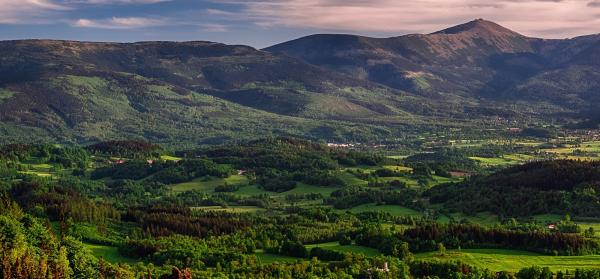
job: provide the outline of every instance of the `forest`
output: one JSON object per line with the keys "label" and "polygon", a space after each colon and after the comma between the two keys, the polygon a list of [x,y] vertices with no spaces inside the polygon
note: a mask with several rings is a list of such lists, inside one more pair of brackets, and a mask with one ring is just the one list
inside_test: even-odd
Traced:
{"label": "forest", "polygon": [[[477,159],[516,150],[512,148],[437,148],[431,152],[394,156],[375,150],[370,151],[329,147],[320,143],[288,138],[268,138],[233,144],[183,150],[171,150],[143,141],[112,141],[83,146],[49,144],[9,145],[0,148],[0,244],[1,278],[496,278],[599,278],[600,269],[594,268],[600,257],[600,240],[594,228],[600,219],[599,190],[600,166],[597,162],[558,159],[534,161],[503,168],[487,166]],[[483,255],[484,251],[493,255],[527,259],[526,264],[499,267],[468,260],[465,255]],[[568,262],[577,261],[577,265],[543,265],[552,260]]]}

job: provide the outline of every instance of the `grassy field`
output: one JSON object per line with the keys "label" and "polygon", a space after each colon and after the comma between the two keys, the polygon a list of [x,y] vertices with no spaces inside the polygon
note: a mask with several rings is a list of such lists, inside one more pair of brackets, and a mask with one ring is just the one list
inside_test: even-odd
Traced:
{"label": "grassy field", "polygon": [[159,157],[163,160],[168,161],[174,161],[176,162],[181,160],[183,159],[178,157],[167,155],[162,155]]}
{"label": "grassy field", "polygon": [[462,180],[461,178],[450,178],[434,175],[432,175],[434,182],[428,186],[433,186],[444,183],[455,182]]}
{"label": "grassy field", "polygon": [[24,164],[28,169],[29,170],[19,171],[19,173],[30,175],[36,175],[42,177],[52,177],[53,167],[52,165],[45,163],[40,163],[36,162],[39,160],[31,160],[31,161]]}
{"label": "grassy field", "polygon": [[410,187],[415,187],[419,186],[418,182],[416,180],[405,177],[382,177],[377,179],[382,182],[389,182],[398,180],[404,183]]}
{"label": "grassy field", "polygon": [[479,162],[483,165],[488,167],[501,166],[506,166],[519,163],[519,162],[512,159],[506,158],[494,158],[474,157],[468,157],[471,159]]}
{"label": "grassy field", "polygon": [[298,183],[296,187],[293,189],[289,191],[281,193],[276,194],[275,196],[284,196],[288,194],[298,194],[315,193],[319,193],[326,197],[331,195],[330,194],[334,191],[339,189],[340,188],[332,187],[325,187],[310,185],[302,183]]}
{"label": "grassy field", "polygon": [[351,186],[365,186],[369,183],[367,181],[357,178],[356,176],[350,173],[346,172],[342,172],[337,176],[341,179],[348,185]]}
{"label": "grassy field", "polygon": [[381,168],[382,167],[376,166],[359,166],[357,167],[352,167],[346,168],[343,170],[360,171],[361,171],[365,173],[371,173]]}
{"label": "grassy field", "polygon": [[33,170],[30,170],[26,171],[19,171],[19,173],[23,174],[32,175],[36,175],[42,177],[52,177],[52,174],[48,172],[39,171]]}
{"label": "grassy field", "polygon": [[129,263],[131,264],[139,262],[139,260],[137,260],[125,257],[119,254],[118,250],[116,247],[100,245],[84,243],[84,246],[89,249],[95,257],[103,259],[111,263]]}
{"label": "grassy field", "polygon": [[234,192],[238,195],[242,195],[249,196],[268,193],[272,198],[282,198],[289,194],[298,194],[315,193],[319,193],[326,197],[330,196],[331,193],[340,188],[332,187],[325,187],[310,185],[302,183],[298,183],[296,187],[292,190],[280,193],[266,191],[260,188],[256,185],[252,185],[241,187],[238,191]]}
{"label": "grassy field", "polygon": [[292,257],[274,254],[266,253],[262,250],[255,250],[255,254],[259,260],[261,264],[282,263],[292,263],[297,261],[301,259]]}
{"label": "grassy field", "polygon": [[387,158],[396,159],[404,159],[410,156],[406,155],[391,155],[386,157],[389,157]]}
{"label": "grassy field", "polygon": [[[373,203],[363,204],[348,210],[353,213],[367,212],[372,211],[380,211],[389,213],[396,216],[421,216],[422,214],[415,210],[397,205],[377,205]],[[340,210],[345,212],[347,210]]]}
{"label": "grassy field", "polygon": [[381,255],[381,253],[376,249],[371,248],[362,246],[354,245],[347,245],[343,246],[336,242],[327,242],[329,243],[314,244],[310,245],[306,245],[306,249],[311,249],[317,247],[324,249],[336,251],[344,253],[352,252],[353,253],[360,254],[371,257]]}
{"label": "grassy field", "polygon": [[461,261],[473,265],[489,269],[493,271],[517,271],[522,268],[529,267],[533,265],[544,267],[548,267],[554,271],[581,268],[598,268],[600,261],[600,255],[582,256],[549,256],[523,251],[500,249],[464,249],[460,251],[456,250],[449,250],[442,256],[437,252],[421,253],[415,255],[415,259],[451,261]]}
{"label": "grassy field", "polygon": [[382,167],[389,169],[394,171],[405,172],[409,173],[413,171],[413,169],[409,167],[403,166],[387,165]]}
{"label": "grassy field", "polygon": [[182,192],[194,190],[213,193],[216,186],[227,184],[232,185],[243,185],[248,183],[248,178],[243,175],[233,175],[227,178],[219,178],[209,177],[208,179],[204,178],[199,178],[194,180],[190,182],[186,182],[177,184],[171,186],[171,189],[175,192]]}

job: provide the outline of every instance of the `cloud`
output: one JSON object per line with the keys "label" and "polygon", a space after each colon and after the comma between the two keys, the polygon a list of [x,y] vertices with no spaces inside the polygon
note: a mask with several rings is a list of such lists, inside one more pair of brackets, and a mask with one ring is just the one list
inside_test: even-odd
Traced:
{"label": "cloud", "polygon": [[68,6],[55,3],[49,0],[0,0],[0,24],[27,24],[44,22],[49,16],[56,12],[68,10],[70,9]]}
{"label": "cloud", "polygon": [[104,5],[110,5],[121,4],[125,5],[146,4],[152,4],[164,2],[170,2],[174,0],[68,0],[67,3],[80,4]]}
{"label": "cloud", "polygon": [[204,32],[226,32],[228,31],[228,27],[226,25],[220,24],[213,24],[207,23],[209,24],[200,24],[201,29],[200,30]]}
{"label": "cloud", "polygon": [[594,0],[596,1],[592,1],[587,4],[588,7],[599,7],[600,9],[600,0]]}
{"label": "cloud", "polygon": [[113,17],[106,19],[78,19],[71,24],[76,27],[90,28],[113,29],[132,29],[152,27],[168,25],[170,24],[164,19],[149,18],[139,17]]}
{"label": "cloud", "polygon": [[[372,32],[393,34],[398,33],[428,33],[477,18],[483,18],[495,21],[518,32],[531,36],[564,37],[598,32],[597,26],[600,26],[600,19],[597,14],[597,10],[588,8],[600,2],[587,0],[414,0],[408,1],[386,0],[253,0],[245,1],[219,0],[218,3],[227,3],[238,7],[238,17],[246,19],[263,28],[296,27],[339,32]],[[212,11],[213,15],[219,14]]]}

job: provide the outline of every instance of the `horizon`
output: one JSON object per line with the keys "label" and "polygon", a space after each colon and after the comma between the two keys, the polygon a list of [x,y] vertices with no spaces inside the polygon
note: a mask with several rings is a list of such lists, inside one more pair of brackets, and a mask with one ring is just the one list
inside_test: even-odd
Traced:
{"label": "horizon", "polygon": [[212,41],[199,39],[197,40],[152,40],[132,41],[88,40],[66,39],[44,38],[34,38],[12,39],[0,39],[0,41],[59,41],[70,42],[93,43],[103,43],[126,44],[146,43],[155,42],[173,42],[178,43],[201,42],[221,44],[247,46],[252,47],[259,50],[287,42],[292,41],[306,37],[324,35],[355,36],[382,39],[406,36],[415,35],[432,35],[446,30],[452,28],[477,21],[483,21],[490,22],[529,38],[540,39],[570,39],[592,35],[599,35],[600,33],[581,34],[576,36],[563,38],[549,38],[530,36],[521,33],[517,30],[513,30],[506,27],[499,23],[482,18],[478,18],[466,22],[458,23],[454,25],[448,26],[438,30],[434,30],[430,32],[416,33],[411,33],[388,36],[373,36],[350,33],[310,33],[299,37],[295,37],[285,41],[275,42],[273,44],[261,47],[256,47],[250,44],[238,43],[229,43],[218,41]]}
{"label": "horizon", "polygon": [[593,34],[600,32],[595,26],[600,26],[600,0],[563,0],[555,1],[533,0],[515,1],[511,0],[491,1],[458,0],[444,1],[416,1],[409,3],[396,3],[386,0],[365,1],[313,0],[263,0],[259,1],[207,0],[195,1],[189,0],[0,0],[0,40],[42,39],[97,42],[114,42],[125,43],[151,41],[207,41],[239,45],[247,45],[259,49],[279,43],[314,34],[346,34],[380,38],[394,37],[411,34],[428,34],[480,18],[493,22],[526,36],[549,39],[561,39]]}

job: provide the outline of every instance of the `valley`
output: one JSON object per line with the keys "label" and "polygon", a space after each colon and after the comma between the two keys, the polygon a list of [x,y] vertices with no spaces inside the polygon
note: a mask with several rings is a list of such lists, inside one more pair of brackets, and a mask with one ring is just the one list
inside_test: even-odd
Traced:
{"label": "valley", "polygon": [[[133,141],[116,141],[81,147],[69,147],[57,145],[15,145],[3,147],[0,152],[5,198],[15,202],[4,203],[2,215],[17,221],[26,212],[25,218],[45,219],[53,225],[44,233],[67,239],[82,253],[88,253],[87,269],[99,264],[126,276],[151,272],[167,273],[170,265],[190,268],[194,276],[207,276],[221,272],[244,272],[230,262],[232,257],[244,262],[244,268],[270,273],[268,267],[288,268],[312,260],[311,267],[326,268],[327,264],[350,261],[359,265],[357,277],[372,265],[384,262],[415,272],[428,265],[454,264],[457,260],[478,272],[522,272],[533,266],[567,274],[595,268],[600,247],[600,221],[594,185],[571,180],[574,190],[552,190],[553,185],[535,186],[550,162],[563,162],[561,176],[568,177],[569,168],[593,168],[588,171],[575,171],[591,182],[599,172],[596,162],[600,163],[600,141],[584,141],[578,137],[549,139],[522,138],[514,141],[473,140],[451,141],[444,144],[426,141],[423,150],[417,152],[380,146],[369,151],[357,151],[355,147],[328,147],[322,144],[283,138],[259,140],[237,145],[228,145],[170,152],[157,145]],[[508,205],[516,205],[506,198],[519,199],[520,193],[529,193],[535,203],[519,205],[519,211],[507,210],[502,204],[480,208],[477,202],[494,203],[490,200],[475,200],[455,194],[456,199],[444,199],[445,192],[458,187],[468,187],[461,194],[474,195],[497,183],[485,182],[486,187],[470,189],[471,185],[511,172],[522,183],[520,192],[495,193],[487,191],[487,195]],[[552,247],[510,243],[528,235],[539,239],[535,243],[554,236]],[[515,234],[508,240],[480,240],[463,235],[472,233],[491,233],[496,234]],[[537,169],[523,174],[532,177],[534,185],[529,186],[518,170],[527,167]],[[441,230],[434,238],[419,235],[428,230]],[[349,270],[343,268],[338,271],[348,274]],[[65,215],[56,210],[64,207]],[[20,233],[29,234],[29,227]],[[185,259],[176,254],[185,252]],[[452,234],[463,229],[464,234]]]}
{"label": "valley", "polygon": [[[0,40],[0,278],[158,278],[162,279],[221,278],[460,278],[577,279],[600,278],[600,120],[597,110],[600,100],[600,34],[563,39],[546,39],[527,36],[487,20],[478,19],[427,34],[413,34],[383,38],[340,34],[316,34],[262,48],[203,41],[94,42],[63,40]],[[147,1],[109,1],[125,6]],[[149,1],[157,5],[170,5],[172,1]],[[87,1],[65,1],[71,4],[86,5]],[[126,24],[145,22],[133,17]]]}

